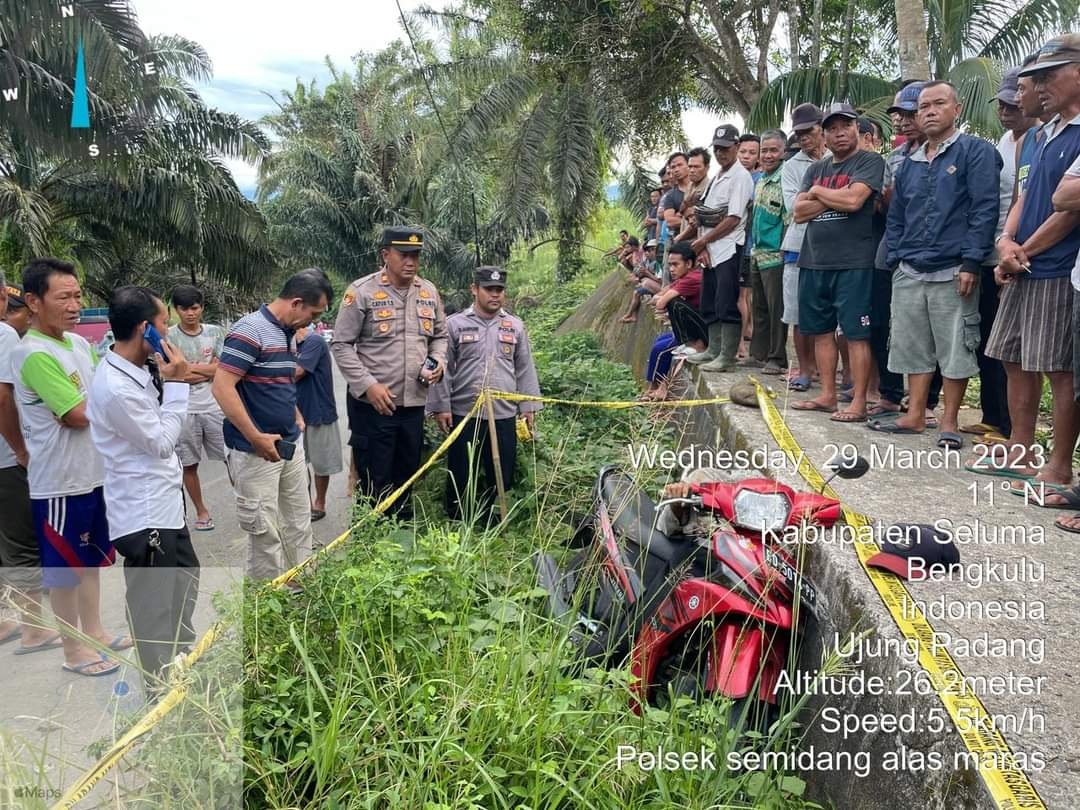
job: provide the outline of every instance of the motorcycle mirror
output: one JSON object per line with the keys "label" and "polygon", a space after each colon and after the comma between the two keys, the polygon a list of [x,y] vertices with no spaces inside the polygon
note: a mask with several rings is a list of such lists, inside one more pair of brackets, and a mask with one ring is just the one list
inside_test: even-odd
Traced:
{"label": "motorcycle mirror", "polygon": [[856,479],[861,477],[867,473],[870,467],[869,461],[862,456],[856,456],[852,459],[843,458],[838,462],[827,466],[836,474],[835,475],[845,479]]}

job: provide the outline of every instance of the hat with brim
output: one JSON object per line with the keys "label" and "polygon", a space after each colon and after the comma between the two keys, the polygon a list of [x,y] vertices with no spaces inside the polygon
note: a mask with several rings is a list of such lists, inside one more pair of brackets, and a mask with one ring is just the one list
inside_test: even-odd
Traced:
{"label": "hat with brim", "polygon": [[807,131],[821,124],[822,118],[822,112],[815,104],[807,102],[799,105],[794,108],[792,112],[792,130],[796,133]]}
{"label": "hat with brim", "polygon": [[[899,577],[911,580],[923,580],[929,570],[945,570],[960,563],[959,552],[949,537],[927,524],[898,523],[887,528],[882,539],[880,551],[865,561],[867,566],[889,571]],[[914,559],[920,560],[916,566],[911,564]]]}
{"label": "hat with brim", "polygon": [[829,124],[833,119],[842,118],[853,121],[857,121],[859,116],[855,109],[851,105],[843,103],[838,103],[830,106],[823,116],[821,124],[823,128],[827,128]]}
{"label": "hat with brim", "polygon": [[494,287],[505,288],[507,281],[506,276],[506,272],[502,267],[492,266],[481,266],[476,269],[475,274],[475,282],[478,287],[492,288]]}
{"label": "hat with brim", "polygon": [[1036,61],[1018,71],[1018,76],[1028,76],[1068,64],[1080,63],[1080,34],[1067,34],[1050,40],[1039,49]]}
{"label": "hat with brim", "polygon": [[417,253],[423,250],[424,244],[423,232],[416,228],[394,227],[384,229],[382,239],[380,243],[380,248],[393,248],[403,253]]}
{"label": "hat with brim", "polygon": [[910,83],[902,88],[894,98],[894,104],[886,110],[887,114],[900,113],[913,113],[917,112],[919,95],[927,82],[916,81]]}
{"label": "hat with brim", "polygon": [[22,308],[27,307],[22,289],[15,285],[6,285],[6,295],[9,307]]}
{"label": "hat with brim", "polygon": [[1018,79],[1020,72],[1020,68],[1012,68],[1003,75],[997,94],[993,98],[989,99],[989,103],[1000,102],[1014,107],[1018,106]]}
{"label": "hat with brim", "polygon": [[739,132],[733,125],[725,124],[716,128],[712,141],[712,147],[728,148],[737,144],[739,137]]}

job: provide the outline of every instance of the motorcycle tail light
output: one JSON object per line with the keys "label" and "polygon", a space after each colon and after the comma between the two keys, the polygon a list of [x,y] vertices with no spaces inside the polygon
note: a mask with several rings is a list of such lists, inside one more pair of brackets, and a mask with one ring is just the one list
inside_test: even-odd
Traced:
{"label": "motorcycle tail light", "polygon": [[761,493],[742,489],[734,498],[734,523],[740,527],[758,532],[763,532],[782,529],[786,524],[790,513],[791,503],[783,493]]}

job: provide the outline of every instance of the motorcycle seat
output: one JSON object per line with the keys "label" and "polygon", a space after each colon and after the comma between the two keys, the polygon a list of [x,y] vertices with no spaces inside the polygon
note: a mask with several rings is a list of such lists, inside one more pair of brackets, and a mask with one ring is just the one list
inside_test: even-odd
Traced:
{"label": "motorcycle seat", "polygon": [[608,506],[612,524],[617,534],[625,536],[650,555],[670,564],[674,564],[684,558],[693,545],[683,542],[674,542],[665,533],[652,529],[656,516],[655,504],[649,496],[635,484],[630,477],[614,470],[603,478],[601,491],[604,501]]}

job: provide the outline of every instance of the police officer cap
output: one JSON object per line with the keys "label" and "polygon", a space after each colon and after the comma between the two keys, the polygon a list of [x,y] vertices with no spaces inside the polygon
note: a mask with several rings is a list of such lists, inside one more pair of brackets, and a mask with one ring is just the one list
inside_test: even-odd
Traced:
{"label": "police officer cap", "polygon": [[476,269],[475,274],[475,283],[481,287],[505,287],[507,275],[505,269],[495,266],[481,266]]}
{"label": "police officer cap", "polygon": [[7,284],[5,291],[9,306],[17,308],[21,308],[26,306],[24,295],[22,288],[13,284]]}
{"label": "police officer cap", "polygon": [[423,231],[417,228],[401,227],[387,227],[383,232],[380,248],[392,247],[403,253],[420,252],[423,248],[424,244]]}

